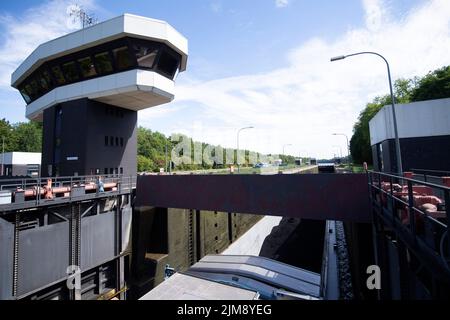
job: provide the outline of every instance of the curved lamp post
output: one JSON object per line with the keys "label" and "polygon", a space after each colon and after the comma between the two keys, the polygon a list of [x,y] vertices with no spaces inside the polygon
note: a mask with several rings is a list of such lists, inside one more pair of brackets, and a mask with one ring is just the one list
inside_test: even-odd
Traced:
{"label": "curved lamp post", "polygon": [[391,76],[390,71],[390,67],[388,62],[381,54],[374,52],[366,51],[368,52],[362,52],[345,55],[337,56],[330,59],[332,62],[345,59],[345,58],[358,55],[367,54],[375,55],[383,59],[386,64],[387,68],[388,77],[389,83],[392,106],[392,113],[394,130],[395,140],[395,144],[397,163],[397,171],[400,176],[404,175],[403,174],[402,163],[401,157],[400,144],[398,133],[396,115],[395,108],[395,104]]}
{"label": "curved lamp post", "polygon": [[348,161],[348,162],[350,166],[351,160],[350,147],[349,140],[347,135],[342,133],[334,133],[331,135],[338,136],[344,136],[346,138],[347,144]]}

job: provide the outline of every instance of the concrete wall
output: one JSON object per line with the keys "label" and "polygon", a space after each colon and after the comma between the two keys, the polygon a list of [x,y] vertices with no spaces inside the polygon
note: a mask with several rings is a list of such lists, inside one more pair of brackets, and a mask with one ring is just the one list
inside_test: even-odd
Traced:
{"label": "concrete wall", "polygon": [[241,236],[263,217],[261,216],[209,211],[203,211],[183,209],[167,209],[147,207],[136,207],[134,211],[133,224],[133,281],[131,293],[134,298],[138,298],[163,281],[165,265],[169,265],[177,271],[183,271],[187,269],[206,255],[222,253],[230,244]]}

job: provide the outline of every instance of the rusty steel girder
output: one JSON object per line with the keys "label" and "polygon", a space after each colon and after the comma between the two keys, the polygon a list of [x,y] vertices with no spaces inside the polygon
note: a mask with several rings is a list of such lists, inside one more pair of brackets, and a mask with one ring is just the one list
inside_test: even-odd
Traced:
{"label": "rusty steel girder", "polygon": [[254,214],[292,217],[319,220],[336,220],[356,222],[371,222],[367,174],[318,174],[236,175],[225,175],[157,175],[139,176],[137,182],[136,206],[146,206],[168,208],[176,208]]}

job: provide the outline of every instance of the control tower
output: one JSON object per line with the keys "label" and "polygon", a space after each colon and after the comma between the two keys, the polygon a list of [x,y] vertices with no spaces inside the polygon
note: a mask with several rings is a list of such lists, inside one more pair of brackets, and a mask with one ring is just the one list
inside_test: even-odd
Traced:
{"label": "control tower", "polygon": [[26,117],[31,120],[43,121],[43,138],[41,176],[71,176],[75,175],[114,174],[135,175],[137,170],[137,111],[170,102],[174,99],[174,82],[178,73],[186,70],[188,51],[188,41],[166,22],[128,14],[120,16],[72,33],[42,44],[31,53],[12,75],[11,85],[19,90],[26,103]]}

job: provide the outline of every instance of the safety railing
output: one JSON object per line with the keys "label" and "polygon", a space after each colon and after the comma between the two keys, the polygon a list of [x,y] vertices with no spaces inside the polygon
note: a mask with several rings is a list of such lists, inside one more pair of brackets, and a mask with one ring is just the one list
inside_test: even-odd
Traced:
{"label": "safety railing", "polygon": [[65,202],[75,200],[80,200],[80,198],[94,198],[100,196],[104,196],[115,193],[126,193],[131,192],[136,186],[136,176],[115,175],[97,176],[79,176],[57,177],[19,178],[4,179],[0,180],[0,210],[6,210],[10,207],[31,206],[39,206],[50,201],[57,202]]}
{"label": "safety railing", "polygon": [[433,170],[423,169],[412,169],[410,170],[413,174],[413,178],[420,181],[429,182],[437,184],[442,184],[442,178],[445,177],[450,177],[450,171]]}
{"label": "safety railing", "polygon": [[449,271],[450,259],[450,188],[447,184],[446,178],[441,178],[441,183],[432,183],[386,173],[368,171],[369,193],[374,211],[382,220],[386,224],[396,233],[401,235],[415,250],[419,250],[429,260],[434,260],[439,267]]}

